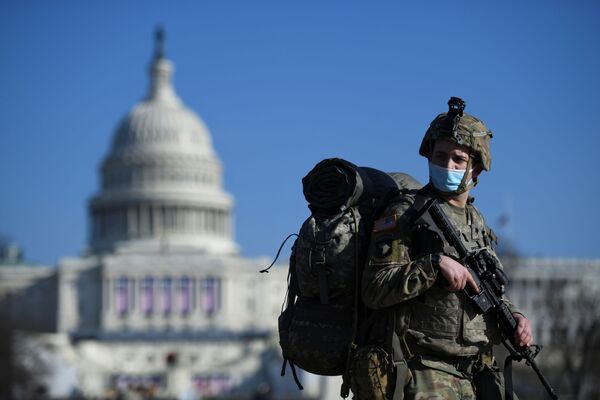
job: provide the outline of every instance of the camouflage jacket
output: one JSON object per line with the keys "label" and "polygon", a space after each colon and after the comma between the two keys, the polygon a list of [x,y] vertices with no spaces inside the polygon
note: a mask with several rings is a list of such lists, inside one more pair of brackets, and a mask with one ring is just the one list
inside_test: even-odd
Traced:
{"label": "camouflage jacket", "polygon": [[[432,254],[442,253],[457,259],[457,253],[449,244],[433,236],[433,232],[414,230],[409,221],[411,213],[407,213],[414,201],[414,196],[403,196],[388,207],[383,218],[375,223],[362,284],[362,294],[365,304],[371,308],[378,309],[393,306],[396,312],[396,331],[400,336],[404,335],[409,342],[414,343],[418,353],[448,355],[473,355],[484,351],[499,342],[499,332],[495,324],[476,312],[463,292],[447,290],[445,279],[432,262]],[[441,202],[444,210],[455,226],[460,231],[464,244],[471,250],[487,247],[491,249],[495,236],[477,209],[470,202],[464,209]],[[511,312],[518,312],[515,307],[506,300]],[[430,190],[423,193],[428,196],[436,195]]]}

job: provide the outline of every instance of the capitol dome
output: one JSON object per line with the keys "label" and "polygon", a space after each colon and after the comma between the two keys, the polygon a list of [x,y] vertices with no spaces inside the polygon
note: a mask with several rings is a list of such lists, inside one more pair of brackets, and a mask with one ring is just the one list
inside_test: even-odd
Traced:
{"label": "capitol dome", "polygon": [[237,246],[233,240],[232,217],[233,198],[222,188],[222,165],[214,150],[210,133],[203,121],[178,98],[171,82],[174,66],[164,55],[162,30],[157,30],[155,54],[150,66],[151,83],[148,95],[127,114],[118,125],[114,135],[111,148],[101,167],[101,192],[90,200],[89,207],[91,221],[90,250],[94,253],[118,252],[189,251],[222,254],[237,253]]}

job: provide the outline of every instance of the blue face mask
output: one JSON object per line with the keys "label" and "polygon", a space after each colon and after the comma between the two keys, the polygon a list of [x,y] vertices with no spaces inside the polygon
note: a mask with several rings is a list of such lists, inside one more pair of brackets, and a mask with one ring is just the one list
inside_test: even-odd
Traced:
{"label": "blue face mask", "polygon": [[[452,170],[444,168],[429,162],[429,173],[431,182],[435,188],[443,192],[456,192],[467,170]],[[469,183],[473,181],[471,180]]]}

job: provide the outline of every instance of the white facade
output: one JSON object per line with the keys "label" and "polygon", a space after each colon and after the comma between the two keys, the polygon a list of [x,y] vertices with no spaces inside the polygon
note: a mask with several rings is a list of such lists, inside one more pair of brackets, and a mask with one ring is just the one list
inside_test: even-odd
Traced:
{"label": "white facade", "polygon": [[[34,337],[36,352],[49,351],[54,369],[48,380],[51,394],[65,397],[75,388],[86,396],[110,396],[131,386],[155,387],[157,395],[182,396],[252,393],[260,383],[268,383],[277,395],[330,399],[339,398],[339,380],[329,386],[311,375],[302,376],[305,392],[299,392],[290,377],[279,377],[281,359],[277,341],[277,321],[287,284],[287,268],[281,265],[273,267],[268,274],[258,274],[270,260],[242,258],[239,254],[233,231],[233,197],[223,190],[222,166],[213,148],[210,132],[199,117],[183,105],[171,83],[173,64],[165,58],[160,35],[150,69],[150,89],[146,98],[129,112],[117,127],[110,150],[101,167],[102,182],[100,190],[89,201],[90,227],[89,247],[84,257],[61,259],[58,266],[0,265],[0,308],[11,310],[11,320],[21,329],[47,333]],[[541,343],[549,343],[551,311],[544,307],[544,297],[553,286],[586,282],[600,288],[600,261],[520,259],[509,266],[509,296],[531,320]]]}
{"label": "white facade", "polygon": [[[73,388],[86,396],[105,397],[137,387],[152,388],[157,395],[173,397],[225,394],[251,395],[261,383],[270,385],[275,394],[301,396],[292,380],[278,377],[282,361],[278,350],[276,325],[287,284],[287,268],[277,265],[267,274],[258,273],[270,262],[265,259],[247,259],[240,256],[234,239],[232,213],[233,199],[223,188],[221,163],[213,148],[210,132],[198,116],[183,105],[170,82],[174,66],[164,55],[162,35],[159,31],[150,71],[150,89],[146,98],[126,115],[116,129],[110,150],[101,165],[102,187],[89,201],[90,231],[89,246],[84,257],[61,259],[57,267],[0,266],[0,301],[21,319],[10,319],[19,328],[46,333],[31,339],[29,347],[35,352],[47,352],[52,365],[47,381],[51,395],[66,397]],[[316,397],[320,384],[308,378],[307,389],[301,395]],[[30,318],[38,325],[31,327]]]}
{"label": "white facade", "polygon": [[[274,330],[286,286],[285,271],[280,267],[272,271],[273,275],[259,275],[258,270],[265,266],[266,260],[252,260],[234,257],[164,253],[166,254],[115,254],[77,259],[64,259],[59,266],[60,286],[59,320],[58,331],[82,337],[95,336],[106,338],[136,335],[154,336],[159,335],[184,336],[208,329],[239,333],[251,330],[265,332]],[[88,304],[78,304],[77,299],[84,297]]]}
{"label": "white facade", "polygon": [[241,258],[234,240],[232,215],[233,199],[222,187],[221,164],[213,148],[210,133],[200,118],[184,106],[170,83],[174,65],[164,57],[162,34],[158,32],[155,55],[150,67],[151,84],[148,96],[127,114],[116,129],[111,148],[101,167],[102,183],[100,191],[89,202],[91,224],[89,257],[61,260],[58,267],[59,290],[57,331],[71,337],[70,353],[79,372],[80,388],[87,396],[106,396],[107,389],[135,385],[154,385],[162,395],[180,396],[184,393],[211,395],[222,393],[250,393],[263,381],[270,383],[269,365],[277,361],[276,321],[286,287],[286,270],[277,267],[267,277],[258,273],[268,261]]}
{"label": "white facade", "polygon": [[[271,364],[280,362],[276,346],[276,322],[286,284],[286,270],[277,267],[269,276],[260,275],[257,271],[265,266],[266,260],[251,260],[235,257],[165,253],[161,254],[115,254],[63,260],[59,266],[60,296],[59,300],[58,331],[71,338],[68,352],[78,366],[81,388],[87,395],[106,395],[107,388],[133,383],[155,384],[168,395],[181,395],[182,388],[196,388],[200,393],[237,392],[250,393],[262,381],[276,380],[264,370]],[[288,385],[280,390],[289,391],[295,389]]]}
{"label": "white facade", "polygon": [[570,326],[575,330],[582,313],[591,311],[580,309],[576,302],[586,295],[589,300],[597,299],[600,305],[600,260],[569,259],[529,258],[519,258],[505,262],[510,282],[508,288],[508,296],[523,312],[531,322],[534,330],[534,338],[537,343],[549,346],[556,344],[553,336],[556,332],[556,317],[569,319],[561,325]]}

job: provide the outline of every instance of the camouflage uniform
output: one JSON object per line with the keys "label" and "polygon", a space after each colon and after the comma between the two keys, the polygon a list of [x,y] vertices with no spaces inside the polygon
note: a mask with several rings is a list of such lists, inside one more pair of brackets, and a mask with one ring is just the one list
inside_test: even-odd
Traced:
{"label": "camouflage uniform", "polygon": [[405,390],[405,398],[419,400],[474,400],[476,399],[471,380],[460,377],[438,370],[418,365],[413,365],[410,370],[411,374],[411,379],[408,386]]}
{"label": "camouflage uniform", "polygon": [[[472,375],[487,368],[500,377],[491,353],[491,347],[500,341],[498,327],[481,314],[477,314],[463,291],[448,291],[445,280],[436,264],[436,255],[443,254],[458,259],[457,251],[431,231],[424,229],[414,229],[410,220],[414,196],[404,196],[399,198],[387,209],[383,218],[376,222],[372,236],[367,264],[363,276],[362,297],[369,308],[378,309],[393,306],[396,315],[395,330],[401,339],[404,355],[408,361],[409,379],[404,389],[404,399],[476,399]],[[488,248],[493,252],[492,245],[496,237],[470,200],[464,209],[440,200],[443,209],[461,235],[464,243],[469,250]],[[429,198],[438,194],[429,184],[417,195]],[[507,302],[512,312],[517,312],[513,305]],[[486,170],[490,166],[488,157],[487,163],[483,163]]]}
{"label": "camouflage uniform", "polygon": [[[404,339],[405,355],[409,360],[409,366],[412,376],[406,391],[406,399],[437,399],[469,399],[474,397],[470,376],[477,364],[486,364],[493,369],[491,357],[481,361],[483,354],[489,354],[493,344],[498,344],[500,339],[497,327],[482,315],[476,313],[463,291],[450,292],[445,287],[445,280],[432,260],[434,254],[442,253],[458,258],[456,251],[447,243],[440,243],[426,231],[413,231],[408,221],[409,215],[406,211],[411,207],[411,197],[405,197],[389,207],[382,221],[387,222],[377,224],[373,233],[368,260],[363,279],[363,298],[368,307],[375,309],[397,305],[397,334]],[[482,216],[471,203],[464,209],[442,202],[442,207],[462,236],[469,249],[491,248],[495,235],[486,225]],[[448,393],[440,397],[425,396],[429,392]],[[427,190],[427,195],[434,196],[433,190]],[[512,312],[517,312],[513,305],[509,305]],[[449,393],[455,393],[457,397],[452,397]]]}

